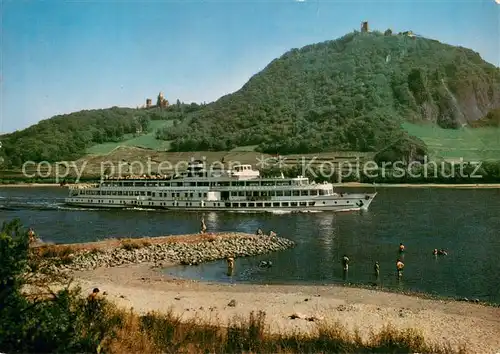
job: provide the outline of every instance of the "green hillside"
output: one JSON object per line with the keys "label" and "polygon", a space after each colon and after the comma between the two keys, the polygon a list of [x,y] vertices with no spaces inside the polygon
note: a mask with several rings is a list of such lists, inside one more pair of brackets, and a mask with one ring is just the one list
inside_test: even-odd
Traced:
{"label": "green hillside", "polygon": [[123,136],[123,140],[116,142],[110,142],[94,145],[87,149],[87,154],[96,154],[98,155],[107,154],[118,147],[123,146],[129,146],[138,147],[160,151],[167,151],[170,147],[170,142],[163,140],[156,139],[156,133],[159,129],[171,127],[173,124],[173,120],[157,120],[155,121],[151,121],[149,125],[149,132],[142,134],[128,134]]}
{"label": "green hillside", "polygon": [[444,129],[438,126],[430,124],[420,125],[409,123],[404,123],[403,126],[410,134],[422,139],[428,148],[430,157],[458,161],[461,157],[464,161],[478,161],[493,160],[500,161],[500,128],[477,128],[475,129],[466,127],[458,129]]}
{"label": "green hillside", "polygon": [[403,122],[423,122],[446,128],[456,128],[483,117],[493,108],[500,107],[500,70],[482,60],[478,54],[469,49],[447,45],[431,39],[379,33],[361,33],[355,32],[338,39],[291,50],[272,62],[263,70],[254,76],[238,91],[208,105],[193,118],[163,132],[162,137],[172,141],[172,151],[229,150],[239,146],[258,145],[258,150],[271,153],[300,153],[339,150],[378,151],[397,139],[402,144],[421,143],[404,136]]}

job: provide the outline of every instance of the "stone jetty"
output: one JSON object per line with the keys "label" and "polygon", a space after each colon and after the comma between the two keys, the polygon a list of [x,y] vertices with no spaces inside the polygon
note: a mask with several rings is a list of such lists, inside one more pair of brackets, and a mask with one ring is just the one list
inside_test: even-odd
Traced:
{"label": "stone jetty", "polygon": [[148,263],[158,266],[175,263],[180,264],[193,265],[230,257],[247,257],[285,250],[295,246],[294,242],[286,238],[265,235],[259,236],[243,233],[218,233],[213,234],[177,236],[156,238],[147,238],[106,241],[94,244],[90,243],[83,245],[59,245],[46,247],[57,247],[57,251],[47,252],[41,248],[41,254],[48,254],[52,257],[43,257],[56,262],[58,270],[90,270],[100,267],[111,267],[129,264]]}

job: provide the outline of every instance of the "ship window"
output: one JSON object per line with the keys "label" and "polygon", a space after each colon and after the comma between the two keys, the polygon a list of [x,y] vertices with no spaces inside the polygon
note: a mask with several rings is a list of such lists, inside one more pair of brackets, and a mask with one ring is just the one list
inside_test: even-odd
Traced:
{"label": "ship window", "polygon": [[276,196],[283,196],[283,191],[276,191]]}
{"label": "ship window", "polygon": [[271,207],[271,203],[265,203],[265,205],[264,203],[265,207]]}
{"label": "ship window", "polygon": [[249,203],[249,207],[254,207],[255,205],[255,203]]}
{"label": "ship window", "polygon": [[308,191],[306,190],[302,190],[300,193],[301,196],[308,196]]}
{"label": "ship window", "polygon": [[298,191],[293,191],[293,196],[299,196],[300,194],[300,192]]}
{"label": "ship window", "polygon": [[315,202],[309,202],[309,204],[308,202],[309,206],[314,206]]}
{"label": "ship window", "polygon": [[263,205],[263,203],[256,203],[257,207],[262,207]]}
{"label": "ship window", "polygon": [[267,196],[268,194],[268,192],[264,191],[262,193],[261,191],[261,196]]}
{"label": "ship window", "polygon": [[162,197],[163,195],[164,194],[160,192],[159,195],[159,197]]}
{"label": "ship window", "polygon": [[247,197],[251,197],[252,196],[252,192],[248,191],[247,190],[246,195]]}
{"label": "ship window", "polygon": [[247,186],[251,187],[252,186],[258,186],[261,184],[258,182],[247,182]]}
{"label": "ship window", "polygon": [[147,196],[151,196],[151,192],[148,191],[147,194]]}
{"label": "ship window", "polygon": [[300,202],[300,206],[305,206],[308,204],[305,202]]}
{"label": "ship window", "polygon": [[284,207],[288,207],[289,205],[289,203],[287,202],[283,202],[282,205]]}
{"label": "ship window", "polygon": [[220,186],[225,187],[230,186],[230,182],[222,182],[221,181]]}
{"label": "ship window", "polygon": [[319,195],[326,195],[326,191],[324,190],[320,190],[319,193]]}
{"label": "ship window", "polygon": [[245,207],[248,205],[245,203],[241,203],[241,207]]}
{"label": "ship window", "polygon": [[198,198],[201,198],[202,197],[202,193],[198,193]]}
{"label": "ship window", "polygon": [[294,207],[298,206],[297,205],[297,202],[291,202],[291,206]]}
{"label": "ship window", "polygon": [[316,190],[310,190],[310,195],[313,196],[317,196],[318,195],[318,191]]}
{"label": "ship window", "polygon": [[254,197],[258,197],[259,196],[259,192],[258,191],[254,191],[253,194]]}
{"label": "ship window", "polygon": [[285,191],[285,196],[291,196],[291,191]]}
{"label": "ship window", "polygon": [[245,192],[241,191],[239,193],[238,191],[238,196],[242,197],[245,196]]}
{"label": "ship window", "polygon": [[140,192],[139,191],[135,191],[134,195],[137,196],[141,195],[140,194]]}
{"label": "ship window", "polygon": [[176,197],[180,197],[180,193],[176,193]]}
{"label": "ship window", "polygon": [[145,183],[143,182],[135,182],[135,186],[138,187],[143,187]]}
{"label": "ship window", "polygon": [[118,191],[118,195],[121,196],[122,195],[122,191]]}
{"label": "ship window", "polygon": [[274,204],[273,202],[273,207],[279,207],[280,205],[280,203],[276,202]]}
{"label": "ship window", "polygon": [[241,186],[239,187],[244,186],[245,186],[245,182],[243,181],[236,181],[231,183],[233,184],[231,185],[236,186]]}
{"label": "ship window", "polygon": [[141,191],[140,194],[141,196],[145,196],[145,192],[143,191]]}
{"label": "ship window", "polygon": [[156,193],[154,192],[152,192],[152,197],[155,197],[156,195]]}
{"label": "ship window", "polygon": [[207,193],[205,193],[207,192],[203,193],[203,197],[207,197]]}
{"label": "ship window", "polygon": [[113,190],[112,195],[117,195],[117,193],[118,192],[114,191]]}
{"label": "ship window", "polygon": [[188,197],[188,193],[184,193],[184,197]]}
{"label": "ship window", "polygon": [[236,196],[239,194],[236,192],[231,192],[231,196]]}

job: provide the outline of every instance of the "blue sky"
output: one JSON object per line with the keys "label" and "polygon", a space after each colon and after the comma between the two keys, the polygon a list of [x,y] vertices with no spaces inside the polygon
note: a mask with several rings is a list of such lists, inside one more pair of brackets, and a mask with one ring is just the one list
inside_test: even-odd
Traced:
{"label": "blue sky", "polygon": [[361,20],[368,20],[371,29],[401,31],[410,29],[419,34],[451,44],[464,46],[479,52],[484,59],[500,66],[500,5],[493,0],[447,1],[430,0],[364,1],[279,0],[241,1],[232,0],[134,1],[28,1],[14,0],[1,2],[1,103],[0,132],[9,132],[27,127],[50,116],[86,109],[120,106],[135,107],[144,103],[147,97],[155,98],[161,90],[170,101],[209,102],[237,90],[253,75],[260,71],[272,60],[290,49],[339,37],[359,27]]}

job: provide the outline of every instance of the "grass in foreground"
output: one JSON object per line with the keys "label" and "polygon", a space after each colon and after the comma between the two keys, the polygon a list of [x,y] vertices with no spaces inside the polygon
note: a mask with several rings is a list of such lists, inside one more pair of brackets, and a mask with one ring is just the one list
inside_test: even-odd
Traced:
{"label": "grass in foreground", "polygon": [[340,324],[318,324],[314,333],[269,334],[265,319],[265,312],[251,313],[248,319],[235,319],[225,326],[204,323],[196,320],[184,321],[172,313],[163,314],[155,313],[139,316],[131,312],[125,312],[115,308],[108,316],[112,318],[120,317],[121,321],[112,335],[103,339],[101,348],[108,353],[140,352],[157,353],[276,353],[303,353],[307,352],[350,353],[465,353],[465,347],[455,350],[449,345],[430,345],[417,330],[398,330],[390,326],[384,327],[380,332],[372,333],[369,339],[363,340],[357,332],[351,333]]}

